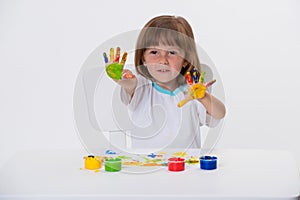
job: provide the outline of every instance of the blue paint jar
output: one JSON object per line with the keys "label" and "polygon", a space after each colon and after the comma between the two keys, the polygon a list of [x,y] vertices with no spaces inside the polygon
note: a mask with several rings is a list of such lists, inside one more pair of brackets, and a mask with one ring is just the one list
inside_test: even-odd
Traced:
{"label": "blue paint jar", "polygon": [[204,170],[212,170],[217,168],[217,157],[215,156],[204,156],[200,157],[200,168]]}

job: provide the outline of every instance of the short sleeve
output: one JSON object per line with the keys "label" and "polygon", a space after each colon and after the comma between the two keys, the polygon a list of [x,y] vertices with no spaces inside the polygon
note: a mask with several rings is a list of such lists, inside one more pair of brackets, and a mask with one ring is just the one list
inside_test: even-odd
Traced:
{"label": "short sleeve", "polygon": [[142,76],[141,75],[137,75],[137,85],[135,90],[133,96],[131,96],[126,92],[124,88],[121,88],[120,97],[121,95],[121,100],[124,104],[129,106],[130,107],[136,107],[140,102],[145,93],[149,93],[149,84],[151,84],[151,82]]}
{"label": "short sleeve", "polygon": [[140,75],[137,75],[137,86],[132,97],[128,95],[125,89],[121,88],[121,100],[127,107],[129,116],[133,124],[139,127],[145,127],[149,126],[152,122],[151,114],[151,91],[152,85],[151,81],[148,80]]}
{"label": "short sleeve", "polygon": [[221,119],[217,119],[208,114],[206,114],[206,125],[209,127],[215,127],[219,124],[220,120]]}
{"label": "short sleeve", "polygon": [[209,114],[208,115],[207,111],[202,103],[197,102],[199,101],[195,101],[193,102],[197,104],[197,114],[199,118],[199,123],[200,121],[201,126],[204,125],[208,126],[209,127],[215,127],[219,124],[220,120],[221,119],[217,119],[213,117]]}

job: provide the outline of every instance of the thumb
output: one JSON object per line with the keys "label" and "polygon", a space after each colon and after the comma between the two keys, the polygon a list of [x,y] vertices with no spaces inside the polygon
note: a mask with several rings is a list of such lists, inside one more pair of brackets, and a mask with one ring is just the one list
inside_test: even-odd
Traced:
{"label": "thumb", "polygon": [[123,69],[122,74],[122,79],[130,79],[135,78],[135,75],[132,73],[133,72],[128,69]]}

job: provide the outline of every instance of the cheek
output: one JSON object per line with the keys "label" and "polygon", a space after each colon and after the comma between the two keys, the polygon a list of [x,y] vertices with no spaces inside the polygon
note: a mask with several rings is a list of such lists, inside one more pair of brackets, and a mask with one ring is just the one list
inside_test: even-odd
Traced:
{"label": "cheek", "polygon": [[158,58],[157,56],[152,56],[154,55],[150,56],[152,55],[144,55],[143,58],[144,62],[149,63],[153,63],[157,62]]}
{"label": "cheek", "polygon": [[173,63],[172,63],[171,67],[175,70],[180,72],[183,64],[183,62],[179,62],[177,61]]}
{"label": "cheek", "polygon": [[177,65],[179,66],[175,66],[174,69],[175,70],[179,72],[181,71],[182,65]]}

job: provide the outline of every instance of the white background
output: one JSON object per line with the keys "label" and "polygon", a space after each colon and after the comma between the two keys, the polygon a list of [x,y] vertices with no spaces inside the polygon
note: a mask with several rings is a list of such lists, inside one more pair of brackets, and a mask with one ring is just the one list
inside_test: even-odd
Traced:
{"label": "white background", "polygon": [[29,149],[76,149],[83,148],[75,130],[72,105],[75,82],[81,66],[90,53],[103,42],[120,33],[141,28],[152,17],[163,14],[182,15],[192,24],[197,41],[215,63],[225,88],[227,113],[222,137],[216,147],[221,148],[279,149],[292,151],[300,167],[300,95],[299,91],[300,81],[298,77],[300,73],[300,1],[292,0],[272,1],[237,1],[161,0],[142,1],[138,0],[90,1],[43,1],[33,0],[23,1],[0,0],[0,164],[4,164],[15,151]]}

